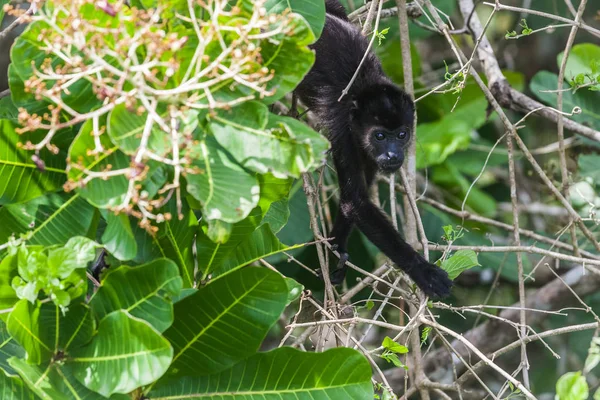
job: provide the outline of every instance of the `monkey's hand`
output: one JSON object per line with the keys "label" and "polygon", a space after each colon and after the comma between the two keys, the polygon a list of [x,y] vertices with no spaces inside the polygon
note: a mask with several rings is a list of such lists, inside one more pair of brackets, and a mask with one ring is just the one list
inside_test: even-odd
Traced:
{"label": "monkey's hand", "polygon": [[412,268],[409,272],[410,277],[427,296],[440,298],[447,297],[450,293],[453,282],[449,278],[447,272],[423,259],[420,263]]}
{"label": "monkey's hand", "polygon": [[[330,280],[333,285],[338,285],[342,283],[345,279],[347,268],[346,262],[347,262],[349,258],[349,253],[340,251],[339,254],[340,258],[338,263],[336,269],[330,272]],[[323,280],[322,272],[320,269],[318,272],[318,277]],[[333,251],[339,251],[337,245],[333,245],[332,248]]]}

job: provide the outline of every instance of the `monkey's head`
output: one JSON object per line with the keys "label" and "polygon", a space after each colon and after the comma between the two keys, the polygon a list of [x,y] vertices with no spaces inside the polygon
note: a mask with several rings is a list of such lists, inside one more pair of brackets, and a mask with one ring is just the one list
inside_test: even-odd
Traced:
{"label": "monkey's head", "polygon": [[390,83],[384,83],[376,85],[371,85],[354,96],[352,100],[352,133],[364,151],[367,157],[374,161],[380,171],[387,173],[393,173],[400,168],[404,160],[404,152],[411,138],[414,119],[414,103],[406,93],[396,86]]}

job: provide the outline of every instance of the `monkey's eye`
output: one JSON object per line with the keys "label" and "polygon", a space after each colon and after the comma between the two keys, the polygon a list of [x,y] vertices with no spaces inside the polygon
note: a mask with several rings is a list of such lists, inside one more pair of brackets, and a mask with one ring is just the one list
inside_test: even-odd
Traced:
{"label": "monkey's eye", "polygon": [[405,139],[407,137],[407,133],[404,131],[400,131],[402,132],[399,132],[397,136],[399,140],[400,139]]}
{"label": "monkey's eye", "polygon": [[377,132],[376,134],[375,132],[375,138],[379,141],[381,141],[385,139],[385,134],[381,132]]}

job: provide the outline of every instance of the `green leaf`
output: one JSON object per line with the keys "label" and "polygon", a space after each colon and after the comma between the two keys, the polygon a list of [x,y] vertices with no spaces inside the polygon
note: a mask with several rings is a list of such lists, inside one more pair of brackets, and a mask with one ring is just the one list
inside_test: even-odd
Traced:
{"label": "green leaf", "polygon": [[[42,65],[46,59],[50,60],[51,64],[55,71],[66,63],[61,59],[41,48],[45,46],[44,42],[39,40],[40,35],[44,35],[46,29],[51,29],[47,22],[38,20],[30,24],[20,36],[15,41],[11,48],[10,57],[15,70],[21,79],[25,81],[34,75],[34,68],[38,71],[43,71]],[[92,89],[92,85],[87,79],[79,79],[69,87],[68,93],[62,92],[60,96],[63,102],[76,111],[80,113],[84,113],[89,111],[94,107],[102,103],[94,93]],[[46,87],[52,87],[54,81],[46,81]]]}
{"label": "green leaf", "polygon": [[220,268],[214,271],[217,275],[242,267],[260,259],[286,251],[295,249],[303,246],[303,244],[291,246],[287,246],[281,243],[277,237],[272,232],[269,225],[262,225],[240,242],[233,252],[229,255]]}
{"label": "green leaf", "polygon": [[[199,171],[193,174],[186,174],[188,192],[203,205],[203,217],[207,219],[219,219],[226,222],[234,223],[244,219],[257,204],[259,199],[259,185],[256,177],[247,172],[231,158],[224,148],[220,146],[212,136],[207,136],[205,140],[201,140],[190,153],[189,157],[193,160],[193,164]],[[241,141],[240,135],[237,141]]]}
{"label": "green leaf", "polygon": [[[12,282],[15,277],[18,276],[18,258],[16,252],[5,256],[0,263],[0,312],[9,309],[20,300],[12,286]],[[8,317],[5,311],[4,313],[0,313],[0,318],[5,321]]]}
{"label": "green leaf", "polygon": [[[302,80],[312,67],[315,59],[315,55],[313,51],[306,46],[314,42],[316,38],[303,17],[297,14],[290,14],[291,21],[289,26],[293,28],[293,31],[286,35],[279,35],[275,38],[261,42],[261,56],[264,61],[262,65],[275,73],[273,77],[267,84],[267,89],[273,91],[273,94],[260,100],[268,105],[280,99],[286,94],[292,91]],[[310,3],[304,0],[303,3]],[[290,62],[293,58],[294,62]]]}
{"label": "green leaf", "polygon": [[171,324],[173,320],[173,305],[170,298],[179,294],[182,287],[182,282],[177,265],[169,259],[158,259],[150,263],[135,267],[121,266],[116,269],[111,269],[102,280],[101,285],[91,301],[91,305],[100,320],[113,311],[123,310],[138,318],[142,319],[150,323],[159,332],[165,331]]}
{"label": "green leaf", "polygon": [[[595,74],[593,70],[593,63],[600,61],[600,46],[590,43],[581,43],[572,47],[571,51],[569,53],[569,57],[567,61],[566,69],[565,69],[567,76],[576,76],[580,74],[586,75]],[[565,52],[561,52],[557,57],[557,65],[560,66]]]}
{"label": "green leaf", "polygon": [[[568,90],[563,91],[563,92],[563,111],[570,113],[574,107],[580,107],[582,111],[581,114],[575,114],[569,118],[600,131],[600,92],[594,92],[586,90],[579,90],[574,94]],[[558,79],[558,75],[545,71],[540,71],[535,75],[531,81],[530,86],[531,91],[541,100],[545,103],[555,107],[557,106],[557,94],[556,92]],[[560,89],[570,89],[569,86],[565,81]],[[542,92],[551,90],[555,92]]]}
{"label": "green leaf", "polygon": [[261,214],[260,209],[256,208],[245,219],[234,224],[228,241],[224,243],[216,243],[211,240],[202,229],[199,228],[196,239],[196,252],[198,256],[198,268],[202,278],[206,278],[210,273],[222,266],[225,261],[235,250],[239,244],[252,234],[260,222]]}
{"label": "green leaf", "polygon": [[102,235],[101,239],[107,251],[119,260],[124,261],[133,259],[137,253],[137,245],[128,216],[124,214],[115,215],[114,213],[102,210],[101,212],[107,223],[107,227]]}
{"label": "green leaf", "polygon": [[[8,331],[13,338],[24,348],[27,353],[26,359],[29,363],[36,364],[49,360],[53,354],[55,349],[54,337],[53,332],[40,325],[42,307],[39,303],[33,304],[26,300],[20,300],[15,306],[8,317],[7,324]],[[44,308],[44,312],[48,312],[51,308]]]}
{"label": "green leaf", "polygon": [[167,340],[160,336],[160,334],[145,321],[134,318],[124,311],[116,311],[105,317],[99,324],[98,333],[87,346],[73,351],[69,363],[77,380],[89,389],[107,397],[115,393],[128,393],[141,386],[149,384],[163,375],[171,362],[173,355],[173,349]]}
{"label": "green leaf", "polygon": [[[9,120],[14,123],[18,123],[18,110],[13,102],[11,97],[7,96],[7,97],[0,98],[0,120]],[[0,0],[0,4],[3,2]],[[2,12],[0,9],[0,13]]]}
{"label": "green leaf", "polygon": [[[29,388],[40,398],[44,400],[102,400],[107,398],[88,389],[75,379],[70,367],[61,363],[51,363],[38,366],[28,364],[22,360],[17,358],[13,358],[9,361],[19,373]],[[109,398],[112,400],[126,400],[131,399],[127,396],[123,395],[114,395]]]}
{"label": "green leaf", "polygon": [[459,250],[449,258],[443,261],[441,267],[443,269],[448,273],[450,279],[454,280],[457,277],[464,271],[476,266],[480,265],[478,261],[477,254],[472,250]]}
{"label": "green leaf", "polygon": [[24,143],[28,141],[36,142],[42,139],[42,132],[28,133],[20,136],[16,131],[17,124],[8,120],[0,120],[0,168],[0,175],[2,179],[0,183],[0,205],[22,202],[32,199],[48,192],[54,191],[60,188],[66,179],[65,153],[61,152],[56,155],[45,149],[41,151],[39,157],[45,164],[44,171],[41,171],[32,159],[33,152],[24,150],[18,147],[17,143]]}
{"label": "green leaf", "polygon": [[[2,379],[2,371],[9,376],[14,376],[18,373],[9,365],[8,360],[12,357],[25,358],[26,352],[10,335],[4,322],[0,320],[0,382]],[[2,386],[0,383],[0,389]],[[1,395],[0,398],[4,398]]]}
{"label": "green leaf", "polygon": [[[419,124],[416,138],[418,150],[417,155],[417,168],[423,168],[442,163],[450,155],[459,150],[466,149],[470,141],[472,132],[483,125],[487,121],[486,112],[487,102],[479,89],[472,84],[467,84],[461,93],[460,100],[453,111],[451,111],[457,99],[455,95],[447,94],[443,95],[439,101],[445,102],[442,107],[437,103],[435,108],[442,108],[444,112],[439,120]],[[468,83],[473,78],[469,78]],[[435,100],[430,98],[430,102]]]}
{"label": "green leaf", "polygon": [[287,302],[288,304],[298,299],[301,295],[303,290],[304,290],[304,286],[302,285],[292,278],[284,277],[288,290],[288,297]]}
{"label": "green leaf", "polygon": [[578,162],[579,168],[579,173],[584,176],[592,178],[596,184],[600,184],[600,155],[596,154],[591,154],[587,155],[583,154],[579,156]]}
{"label": "green leaf", "polygon": [[226,397],[233,400],[261,400],[275,397],[284,400],[291,400],[308,398],[317,400],[332,399],[373,399],[373,387],[371,383],[371,368],[366,359],[357,351],[346,348],[331,349],[322,353],[306,353],[290,348],[280,348],[266,353],[259,353],[227,370],[220,373],[201,377],[189,377],[160,384],[148,394],[153,399],[178,399],[191,398],[222,399]]}
{"label": "green leaf", "polygon": [[205,287],[175,304],[175,319],[173,325],[165,332],[165,336],[174,347],[174,355],[171,372],[182,375],[189,374],[204,375],[222,371],[257,351],[260,344],[272,325],[277,321],[287,302],[288,291],[286,283],[280,275],[267,269],[251,267],[235,271],[211,282]]}
{"label": "green leaf", "polygon": [[327,148],[325,139],[308,127],[295,119],[269,114],[267,106],[258,102],[247,102],[228,111],[221,111],[211,118],[210,129],[219,143],[230,152],[233,157],[244,167],[262,174],[269,172],[273,173],[276,177],[299,177],[301,173],[319,165]]}
{"label": "green leaf", "polygon": [[33,304],[25,300],[20,300],[9,315],[7,323],[8,331],[15,340],[22,345],[27,353],[27,361],[36,364],[49,360],[51,356],[59,351],[68,352],[72,349],[85,344],[91,339],[94,326],[94,322],[89,307],[83,302],[77,302],[71,305],[64,315],[59,306],[52,303],[37,303]]}
{"label": "green leaf", "polygon": [[34,400],[35,398],[34,394],[26,387],[21,379],[16,377],[9,377],[0,370],[0,398],[4,400]]}
{"label": "green leaf", "polygon": [[88,238],[79,236],[70,238],[63,247],[51,249],[48,252],[47,264],[51,274],[56,277],[63,279],[67,278],[75,269],[82,268],[86,268],[88,263],[94,260],[96,256],[95,249],[100,246],[96,243]]}
{"label": "green leaf", "polygon": [[383,341],[382,346],[386,349],[394,353],[400,354],[404,354],[409,352],[408,348],[396,342],[392,339],[390,337],[386,336]]}
{"label": "green leaf", "polygon": [[303,16],[309,24],[312,31],[317,38],[319,37],[323,28],[325,21],[325,5],[323,1],[315,0],[267,0],[265,7],[269,13],[280,14],[286,9],[288,9]]}
{"label": "green leaf", "polygon": [[593,370],[600,362],[600,337],[593,337],[590,345],[590,349],[588,351],[588,355],[586,358],[584,365],[584,371],[583,369],[584,374],[587,374]]}
{"label": "green leaf", "polygon": [[595,393],[593,397],[593,400],[600,400],[600,388],[598,388]]}
{"label": "green leaf", "polygon": [[[148,119],[148,115],[147,110],[139,116],[134,110],[128,109],[124,103],[116,106],[110,113],[107,123],[107,131],[113,143],[118,146],[121,151],[129,155],[135,155],[141,144],[141,138]],[[172,146],[170,133],[166,132],[151,119],[151,133],[146,147],[155,154],[162,157],[169,157],[172,151]],[[198,112],[194,110],[188,110],[183,120],[176,117],[176,123],[179,127],[179,134],[183,137],[192,133],[198,125]],[[159,113],[159,116],[169,123],[171,123],[168,109]]]}
{"label": "green leaf", "polygon": [[194,287],[194,274],[195,262],[193,252],[193,245],[198,225],[197,217],[194,214],[187,206],[183,206],[182,211],[182,219],[177,218],[177,206],[176,199],[171,199],[161,211],[170,213],[173,217],[169,220],[164,222],[159,228],[158,237],[155,239],[160,249],[160,253],[155,252],[154,258],[159,257],[165,257],[170,259],[178,265],[180,275],[183,280],[183,287]]}
{"label": "green leaf", "polygon": [[38,197],[25,203],[6,206],[0,208],[0,220],[2,224],[0,228],[0,243],[6,243],[11,235],[27,234],[29,238],[27,244],[54,245],[64,245],[71,237],[86,235],[91,225],[95,211],[92,206],[77,194],[73,195],[62,193],[51,193]]}
{"label": "green leaf", "polygon": [[577,372],[569,372],[560,377],[556,384],[556,391],[558,400],[587,400],[589,395],[589,389],[585,378],[580,371]]}
{"label": "green leaf", "polygon": [[[117,170],[129,167],[130,159],[112,143],[108,135],[99,135],[103,151],[98,154],[91,154],[89,150],[95,148],[93,130],[93,122],[90,118],[81,127],[78,134],[69,150],[70,168],[68,174],[69,181],[79,181],[84,178],[83,169],[99,172],[109,169]],[[128,180],[123,174],[105,179],[93,179],[84,186],[77,189],[81,196],[97,207],[104,208],[121,205],[128,188]],[[105,125],[105,118],[100,118],[99,126]]]}

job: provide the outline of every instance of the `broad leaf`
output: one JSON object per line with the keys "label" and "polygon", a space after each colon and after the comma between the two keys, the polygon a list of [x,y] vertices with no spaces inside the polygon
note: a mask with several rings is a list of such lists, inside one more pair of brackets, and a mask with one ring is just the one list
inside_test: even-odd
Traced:
{"label": "broad leaf", "polygon": [[20,300],[10,314],[7,323],[8,331],[15,340],[22,345],[27,353],[28,362],[37,364],[49,360],[51,356],[59,351],[68,352],[72,349],[87,343],[91,338],[94,327],[94,322],[89,307],[84,303],[76,303],[71,305],[65,315],[59,307],[50,302],[33,304],[25,300]]}
{"label": "broad leaf", "polygon": [[[316,39],[307,22],[304,18],[297,14],[292,14],[290,17],[291,21],[289,26],[293,27],[293,31],[288,34],[281,34],[274,40],[269,40],[261,42],[261,55],[264,60],[263,66],[275,72],[275,76],[267,83],[267,88],[275,92],[261,101],[270,104],[281,98],[286,94],[292,91],[302,80],[312,67],[315,59],[315,53],[306,46],[313,43]],[[316,0],[301,0],[304,4],[309,4]]]}
{"label": "broad leaf", "polygon": [[[8,332],[25,350],[28,353],[26,358],[29,363],[36,364],[49,360],[54,353],[55,349],[54,336],[52,331],[48,330],[39,323],[42,318],[41,313],[50,311],[50,308],[44,308],[42,312],[42,307],[40,303],[32,304],[26,300],[20,300],[15,306],[11,312],[7,321]],[[43,319],[47,321],[48,317]]]}
{"label": "broad leaf", "polygon": [[113,311],[123,310],[138,318],[148,321],[157,331],[162,332],[170,326],[173,320],[173,305],[170,298],[180,293],[182,282],[177,265],[169,259],[158,259],[145,265],[133,267],[121,266],[116,269],[111,269],[103,279],[100,287],[91,300],[91,305],[100,320]]}
{"label": "broad leaf", "polygon": [[102,210],[102,213],[107,223],[107,227],[103,233],[102,238],[102,242],[108,252],[119,260],[124,261],[133,259],[137,253],[137,244],[131,226],[130,220],[127,215],[123,214],[116,215],[111,212]]}
{"label": "broad leaf", "polygon": [[[227,222],[234,223],[244,219],[257,204],[259,197],[259,187],[257,179],[254,175],[248,173],[237,163],[231,157],[220,144],[216,142],[212,136],[208,136],[197,144],[189,154],[198,173],[186,175],[188,192],[202,204],[203,215],[207,220],[214,219],[219,219]],[[237,140],[241,142],[239,135]]]}
{"label": "broad leaf", "polygon": [[222,265],[222,267],[215,271],[218,275],[226,272],[249,264],[260,259],[279,253],[295,249],[303,246],[303,244],[292,246],[284,246],[272,232],[269,225],[262,225],[239,244]]}
{"label": "broad leaf", "polygon": [[558,400],[587,400],[589,395],[589,388],[585,378],[580,371],[577,372],[569,372],[560,377],[556,384],[556,396]]}
{"label": "broad leaf", "polygon": [[16,376],[17,372],[9,365],[8,360],[12,357],[24,358],[26,353],[24,349],[12,338],[8,332],[6,325],[3,321],[0,321],[0,378],[2,378],[2,371],[8,375]]}
{"label": "broad leaf", "polygon": [[[567,77],[572,77],[581,74],[591,75],[600,72],[598,68],[600,65],[600,46],[590,43],[581,43],[572,47],[568,58],[565,72]],[[565,52],[561,52],[557,57],[557,65],[560,66]],[[596,63],[596,71],[593,71],[592,67],[592,63]]]}
{"label": "broad leaf", "polygon": [[19,135],[16,131],[17,126],[14,122],[7,120],[0,120],[0,175],[2,179],[0,183],[0,205],[22,202],[52,191],[59,189],[66,180],[65,161],[65,152],[55,155],[45,149],[40,152],[40,159],[46,164],[41,171],[32,159],[34,153],[18,147],[18,143],[24,143],[28,141],[37,142],[43,138],[43,132],[38,132],[31,134]]}
{"label": "broad leaf", "polygon": [[[88,389],[75,379],[74,375],[69,367],[60,363],[51,363],[38,366],[28,364],[22,360],[13,357],[10,361],[13,366],[19,373],[29,388],[40,398],[44,400],[102,400],[107,398]],[[123,395],[114,395],[109,398],[112,400],[128,400],[130,397]]]}
{"label": "broad leaf", "polygon": [[17,377],[10,377],[6,375],[0,370],[0,398],[4,400],[34,400],[35,398],[33,393],[26,387],[21,379]]}
{"label": "broad leaf", "polygon": [[29,239],[26,243],[34,245],[64,245],[72,236],[86,236],[92,222],[95,210],[92,206],[77,194],[50,193],[46,195],[38,197],[25,203],[5,206],[0,209],[0,220],[2,224],[0,228],[0,243],[6,243],[11,235],[27,234]]}
{"label": "broad leaf", "polygon": [[262,174],[270,172],[279,177],[296,177],[321,163],[328,146],[327,142],[322,136],[295,119],[269,114],[267,106],[258,102],[247,102],[229,111],[222,111],[211,118],[210,129],[219,143],[228,150],[237,161],[245,167]]}
{"label": "broad leaf", "polygon": [[[588,125],[595,129],[600,130],[600,92],[596,92],[580,89],[574,94],[569,90],[569,86],[565,81],[560,89],[565,89],[563,92],[563,112],[570,112],[576,107],[581,107],[581,114],[575,114],[569,118],[581,123]],[[557,107],[557,93],[558,75],[545,71],[539,71],[533,78],[530,84],[530,89],[539,99],[553,107]]]}
{"label": "broad leaf", "polygon": [[255,400],[263,400],[267,398],[276,398],[284,400],[310,399],[317,400],[340,399],[373,399],[373,387],[371,383],[371,369],[367,360],[357,351],[347,348],[332,349],[322,353],[306,353],[290,348],[280,348],[266,353],[260,353],[220,373],[202,377],[190,377],[169,381],[157,386],[150,394],[151,399],[190,399],[197,398],[210,399]]}
{"label": "broad leaf", "polygon": [[128,393],[139,387],[150,383],[162,376],[171,362],[173,354],[173,350],[169,342],[165,339],[145,321],[134,318],[124,311],[116,311],[105,317],[99,324],[98,333],[87,346],[73,351],[69,363],[77,380],[90,389],[107,397],[115,393]]}
{"label": "broad leaf", "polygon": [[194,374],[205,375],[223,370],[257,351],[260,344],[270,328],[278,319],[287,302],[287,285],[279,274],[263,268],[252,267],[233,272],[211,282],[205,287],[175,304],[175,322],[164,334],[174,347],[174,355],[171,371],[179,375]]}
{"label": "broad leaf", "polygon": [[325,22],[325,5],[323,1],[317,0],[269,0],[265,3],[265,7],[269,13],[277,14],[281,14],[284,10],[288,9],[303,16],[309,24],[312,31],[317,38],[320,36]]}
{"label": "broad leaf", "polygon": [[243,220],[234,224],[231,229],[231,233],[228,240],[224,243],[216,243],[208,237],[204,231],[205,227],[201,227],[198,231],[196,239],[196,250],[198,261],[198,267],[201,274],[201,278],[205,278],[213,271],[221,267],[223,263],[235,250],[238,245],[249,237],[259,224],[261,219],[261,210],[256,208]]}
{"label": "broad leaf", "polygon": [[441,267],[443,269],[448,273],[450,279],[454,280],[457,277],[464,271],[476,266],[480,265],[477,258],[477,254],[472,250],[459,250],[449,258],[443,261]]}

